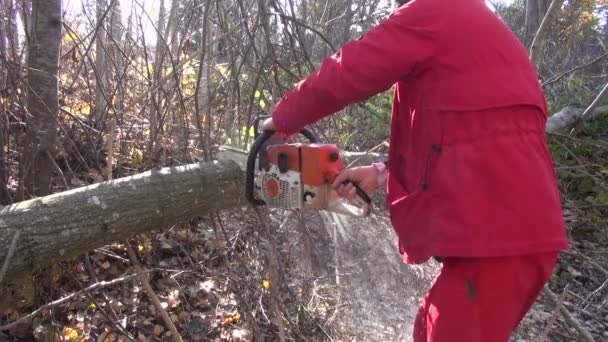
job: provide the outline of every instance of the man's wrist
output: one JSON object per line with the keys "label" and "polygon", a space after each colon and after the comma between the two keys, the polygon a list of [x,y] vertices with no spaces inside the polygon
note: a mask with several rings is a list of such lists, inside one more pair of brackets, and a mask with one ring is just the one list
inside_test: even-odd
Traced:
{"label": "man's wrist", "polygon": [[382,162],[376,162],[372,164],[372,165],[376,171],[377,186],[380,187],[384,187],[386,184],[387,174],[387,170],[386,163]]}

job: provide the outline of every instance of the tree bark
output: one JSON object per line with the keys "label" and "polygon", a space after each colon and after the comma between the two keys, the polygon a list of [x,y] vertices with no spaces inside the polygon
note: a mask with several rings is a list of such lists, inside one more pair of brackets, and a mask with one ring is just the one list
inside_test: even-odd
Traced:
{"label": "tree bark", "polygon": [[137,233],[165,228],[196,215],[203,215],[211,211],[238,207],[246,204],[244,193],[244,173],[235,161],[215,161],[168,168],[156,168],[141,174],[96,184],[21,202],[0,209],[0,264],[4,262],[12,238],[17,230],[22,234],[9,266],[5,280],[33,272],[61,260],[80,255],[85,252],[129,237]]}
{"label": "tree bark", "polygon": [[61,0],[34,0],[32,4],[32,33],[28,42],[28,72],[27,81],[29,90],[27,99],[28,123],[23,168],[24,180],[22,185],[28,195],[43,196],[50,193],[52,171],[53,167],[48,155],[55,157],[56,125],[56,120],[58,109],[58,88],[57,79],[59,63],[59,52],[61,36]]}

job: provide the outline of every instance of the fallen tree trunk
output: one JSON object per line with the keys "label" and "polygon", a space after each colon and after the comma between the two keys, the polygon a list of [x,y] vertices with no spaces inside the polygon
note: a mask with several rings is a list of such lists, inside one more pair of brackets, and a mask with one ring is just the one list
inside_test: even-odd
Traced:
{"label": "fallen tree trunk", "polygon": [[[546,131],[549,133],[558,133],[563,130],[572,128],[576,123],[582,116],[585,111],[584,109],[571,107],[564,107],[561,111],[550,116],[546,125]],[[604,105],[591,110],[585,117],[586,120],[591,119],[608,111],[608,105]]]}
{"label": "fallen tree trunk", "polygon": [[244,173],[237,163],[227,160],[165,168],[158,168],[133,176],[95,184],[7,206],[0,210],[0,266],[4,263],[13,237],[17,231],[21,232],[14,255],[9,262],[5,280],[20,276],[45,267],[57,261],[76,256],[141,232],[164,228],[195,215],[202,215],[210,211],[238,207],[246,204],[244,194]]}

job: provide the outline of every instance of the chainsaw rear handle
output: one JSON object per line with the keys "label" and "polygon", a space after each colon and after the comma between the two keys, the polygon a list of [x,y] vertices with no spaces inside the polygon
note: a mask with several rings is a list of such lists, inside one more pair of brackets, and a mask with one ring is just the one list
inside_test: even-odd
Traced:
{"label": "chainsaw rear handle", "polygon": [[[273,136],[277,132],[270,130],[265,130],[255,138],[248,156],[246,172],[246,197],[249,202],[254,205],[264,205],[265,202],[254,197],[254,192],[255,162],[264,143]],[[304,128],[299,132],[304,136],[312,143],[320,143],[319,139],[311,130]],[[260,120],[266,117],[259,117],[255,119],[254,126],[256,128],[254,131],[257,136],[257,126]]]}

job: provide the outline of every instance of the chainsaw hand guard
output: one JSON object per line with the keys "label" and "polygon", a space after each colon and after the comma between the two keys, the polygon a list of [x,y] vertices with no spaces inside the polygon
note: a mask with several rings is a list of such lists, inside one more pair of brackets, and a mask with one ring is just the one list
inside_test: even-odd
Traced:
{"label": "chainsaw hand guard", "polygon": [[[372,202],[370,198],[361,188],[356,185],[359,205],[349,204],[347,200],[339,197],[331,187],[331,182],[342,171],[342,160],[337,146],[330,144],[321,144],[313,132],[305,128],[299,133],[309,140],[311,144],[295,143],[288,143],[280,139],[276,139],[274,131],[257,132],[258,118],[255,122],[255,138],[248,157],[246,175],[246,198],[254,206],[265,205],[287,209],[310,209],[325,210],[353,216],[367,216],[371,212]],[[259,194],[259,199],[254,195],[255,189]],[[256,179],[256,170],[258,174]]]}

